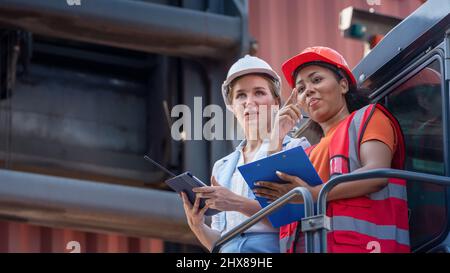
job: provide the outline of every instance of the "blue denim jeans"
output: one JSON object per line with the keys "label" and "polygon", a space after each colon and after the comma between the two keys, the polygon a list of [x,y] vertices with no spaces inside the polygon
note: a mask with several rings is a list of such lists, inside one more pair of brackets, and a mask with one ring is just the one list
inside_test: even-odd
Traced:
{"label": "blue denim jeans", "polygon": [[221,248],[220,252],[223,253],[280,253],[279,244],[279,233],[270,232],[264,233],[255,232],[253,233],[244,233],[237,236],[223,246]]}

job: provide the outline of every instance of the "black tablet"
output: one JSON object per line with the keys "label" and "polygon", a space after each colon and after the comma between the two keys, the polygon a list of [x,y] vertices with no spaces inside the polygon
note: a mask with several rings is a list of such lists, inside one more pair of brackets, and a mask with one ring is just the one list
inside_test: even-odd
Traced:
{"label": "black tablet", "polygon": [[[207,185],[200,180],[194,176],[189,172],[185,172],[181,174],[165,181],[166,184],[178,193],[185,192],[191,204],[194,204],[196,194],[192,190],[193,188],[207,186]],[[208,209],[205,213],[205,215],[210,216],[215,215],[221,211],[213,209]],[[202,198],[200,202],[200,208],[203,208],[205,204],[205,199]]]}

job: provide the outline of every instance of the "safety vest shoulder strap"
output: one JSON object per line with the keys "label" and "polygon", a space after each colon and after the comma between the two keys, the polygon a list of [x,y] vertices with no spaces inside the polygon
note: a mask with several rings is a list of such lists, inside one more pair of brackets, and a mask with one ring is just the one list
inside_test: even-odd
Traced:
{"label": "safety vest shoulder strap", "polygon": [[365,128],[365,124],[369,119],[375,108],[373,104],[371,104],[352,113],[343,121],[339,124],[330,142],[329,148],[330,168],[330,177],[350,172],[361,167],[359,157],[359,142]]}

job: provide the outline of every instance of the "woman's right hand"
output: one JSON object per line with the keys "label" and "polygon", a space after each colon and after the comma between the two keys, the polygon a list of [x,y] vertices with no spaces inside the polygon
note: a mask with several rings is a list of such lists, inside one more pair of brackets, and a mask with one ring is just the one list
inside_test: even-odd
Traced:
{"label": "woman's right hand", "polygon": [[297,103],[297,98],[298,92],[295,87],[292,91],[290,96],[282,108],[278,112],[276,116],[274,121],[274,125],[272,129],[270,142],[271,142],[269,150],[278,150],[284,138],[293,128],[298,121],[302,116],[300,109]]}
{"label": "woman's right hand", "polygon": [[209,207],[209,205],[205,204],[205,206],[201,209],[199,208],[201,197],[200,199],[197,195],[193,206],[190,202],[187,196],[184,192],[181,192],[181,196],[183,201],[183,205],[189,226],[190,226],[191,230],[196,231],[200,228],[202,228],[204,224],[205,213]]}

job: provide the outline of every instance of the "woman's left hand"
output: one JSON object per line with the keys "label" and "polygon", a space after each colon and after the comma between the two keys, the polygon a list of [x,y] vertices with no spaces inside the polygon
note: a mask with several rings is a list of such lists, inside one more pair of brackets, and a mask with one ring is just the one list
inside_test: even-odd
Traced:
{"label": "woman's left hand", "polygon": [[231,191],[225,187],[221,186],[217,181],[213,175],[211,178],[211,186],[199,187],[193,188],[193,192],[195,192],[197,197],[206,199],[205,204],[209,205],[209,208],[218,210],[223,211],[238,211],[243,197],[236,194]]}
{"label": "woman's left hand", "polygon": [[[255,183],[256,187],[253,191],[256,196],[261,197],[267,198],[271,202],[275,200],[284,195],[293,189],[297,187],[305,187],[314,195],[315,188],[312,187],[300,178],[296,176],[289,175],[278,171],[276,173],[279,178],[287,183],[278,183],[266,181],[259,181]],[[303,199],[299,196],[290,201],[293,203],[303,203]]]}

